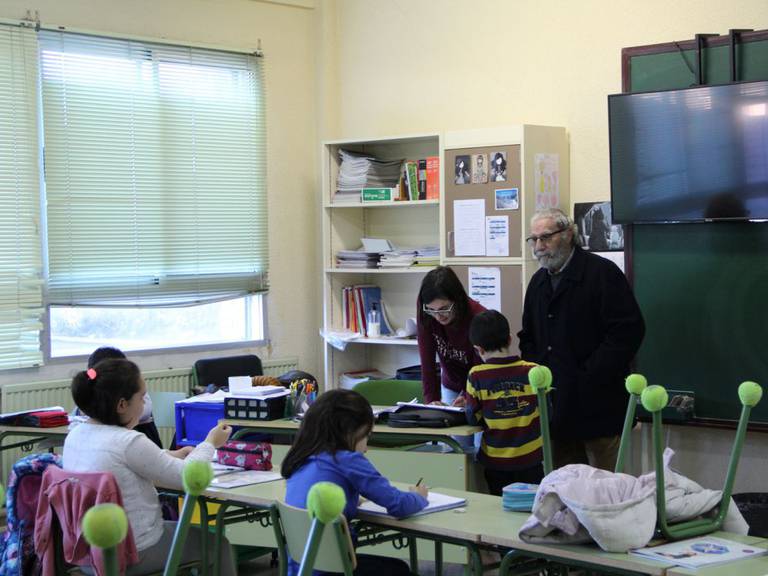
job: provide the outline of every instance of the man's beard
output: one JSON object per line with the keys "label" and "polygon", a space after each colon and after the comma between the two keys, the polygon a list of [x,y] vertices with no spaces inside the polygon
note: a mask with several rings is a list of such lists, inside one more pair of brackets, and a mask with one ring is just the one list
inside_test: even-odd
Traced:
{"label": "man's beard", "polygon": [[567,260],[571,250],[571,246],[562,246],[552,253],[547,250],[545,250],[534,252],[534,256],[538,261],[541,267],[546,269],[550,272],[556,272],[560,270]]}

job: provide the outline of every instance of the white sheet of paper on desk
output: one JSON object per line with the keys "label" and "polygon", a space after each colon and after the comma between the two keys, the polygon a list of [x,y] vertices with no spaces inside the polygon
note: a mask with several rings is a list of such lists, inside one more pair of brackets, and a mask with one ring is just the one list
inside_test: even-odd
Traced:
{"label": "white sheet of paper on desk", "polygon": [[263,483],[278,480],[282,478],[281,473],[274,471],[245,470],[221,475],[214,478],[211,483],[211,486],[217,488],[234,488],[249,485]]}
{"label": "white sheet of paper on desk", "polygon": [[252,388],[252,382],[251,377],[247,376],[230,376],[228,379],[229,392],[233,393]]}
{"label": "white sheet of paper on desk", "polygon": [[218,390],[213,393],[205,393],[194,396],[184,400],[179,403],[223,403],[227,393],[222,390]]}
{"label": "white sheet of paper on desk", "polygon": [[[436,492],[428,492],[428,505],[420,511],[413,514],[412,516],[417,516],[449,509],[461,507],[466,504],[466,499],[458,497],[451,496]],[[370,501],[366,501],[358,507],[358,511],[383,516],[390,516],[387,512],[385,508]]]}

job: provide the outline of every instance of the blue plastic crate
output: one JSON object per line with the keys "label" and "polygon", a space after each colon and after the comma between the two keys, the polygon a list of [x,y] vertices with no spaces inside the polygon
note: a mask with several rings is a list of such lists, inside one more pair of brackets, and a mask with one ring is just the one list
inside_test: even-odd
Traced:
{"label": "blue plastic crate", "polygon": [[176,435],[176,446],[194,446],[205,440],[208,433],[219,421],[225,417],[224,403],[178,402],[175,405]]}

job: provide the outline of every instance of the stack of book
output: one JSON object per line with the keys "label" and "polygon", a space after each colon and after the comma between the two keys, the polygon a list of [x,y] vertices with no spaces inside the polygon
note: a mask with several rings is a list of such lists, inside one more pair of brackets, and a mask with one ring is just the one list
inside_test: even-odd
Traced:
{"label": "stack of book", "polygon": [[420,266],[438,266],[440,257],[439,247],[421,247],[417,249],[415,261],[415,265]]}
{"label": "stack of book", "polygon": [[407,160],[402,163],[402,173],[399,184],[401,200],[430,200],[439,198],[440,166],[440,160],[438,156],[434,156],[416,160]]}
{"label": "stack of book", "polygon": [[538,485],[519,482],[516,482],[504,487],[503,492],[502,505],[505,510],[524,512],[529,512],[532,510]]}
{"label": "stack of book", "polygon": [[381,257],[378,266],[381,268],[404,268],[409,267],[414,264],[417,251],[414,249],[403,248],[381,253]]}
{"label": "stack of book", "polygon": [[361,202],[361,189],[366,188],[398,188],[403,163],[401,159],[389,161],[380,160],[371,156],[340,149],[339,154],[340,161],[335,202]]}

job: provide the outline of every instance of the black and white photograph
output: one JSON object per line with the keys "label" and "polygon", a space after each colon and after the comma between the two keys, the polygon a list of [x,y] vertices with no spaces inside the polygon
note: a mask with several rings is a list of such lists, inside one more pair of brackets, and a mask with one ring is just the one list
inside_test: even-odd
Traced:
{"label": "black and white photograph", "polygon": [[499,189],[495,190],[495,208],[497,211],[502,210],[519,210],[519,192],[518,188],[510,188],[508,189]]}
{"label": "black and white photograph", "polygon": [[507,181],[507,155],[506,151],[497,151],[490,154],[491,159],[490,174],[490,180],[493,182]]}
{"label": "black and white photograph", "polygon": [[487,154],[472,154],[472,183],[488,183],[488,161]]}
{"label": "black and white photograph", "polygon": [[622,251],[624,247],[623,226],[612,224],[611,209],[611,202],[578,203],[574,204],[574,219],[577,226],[582,245],[586,249],[593,252],[616,251]]}
{"label": "black and white photograph", "polygon": [[454,182],[458,185],[471,183],[470,164],[470,155],[458,155],[455,159],[455,175]]}

